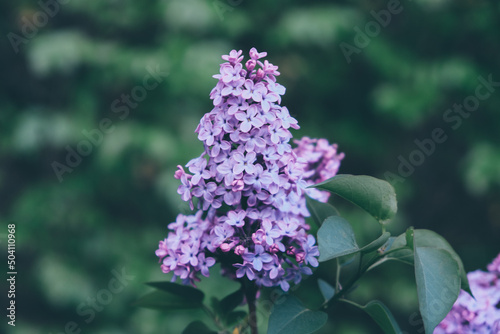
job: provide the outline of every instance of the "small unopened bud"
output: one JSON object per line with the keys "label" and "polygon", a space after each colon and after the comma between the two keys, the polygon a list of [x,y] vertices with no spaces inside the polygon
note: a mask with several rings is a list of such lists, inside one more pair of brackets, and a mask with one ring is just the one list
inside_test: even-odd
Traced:
{"label": "small unopened bud", "polygon": [[279,249],[277,245],[275,244],[274,244],[270,246],[269,251],[270,252],[274,254],[280,251],[279,250]]}
{"label": "small unopened bud", "polygon": [[264,78],[265,74],[265,73],[260,67],[257,71],[256,75],[256,79],[258,80],[262,80]]}
{"label": "small unopened bud", "polygon": [[250,73],[255,67],[256,65],[256,60],[252,59],[251,59],[246,62],[245,66]]}
{"label": "small unopened bud", "polygon": [[236,255],[240,255],[244,254],[245,250],[246,250],[244,246],[242,245],[238,245],[237,247],[236,245],[234,252]]}
{"label": "small unopened bud", "polygon": [[233,188],[232,189],[233,193],[234,192],[242,191],[245,185],[243,180],[234,180],[231,184]]}
{"label": "small unopened bud", "polygon": [[295,255],[296,259],[296,262],[300,264],[301,263],[303,263],[305,258],[305,254],[303,253],[299,253]]}

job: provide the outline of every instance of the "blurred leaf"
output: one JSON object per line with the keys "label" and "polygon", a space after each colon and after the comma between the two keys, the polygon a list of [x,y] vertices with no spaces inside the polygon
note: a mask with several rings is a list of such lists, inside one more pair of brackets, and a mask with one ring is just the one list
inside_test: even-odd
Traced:
{"label": "blurred leaf", "polygon": [[495,185],[500,185],[500,151],[497,145],[489,143],[479,143],[472,147],[465,160],[465,181],[468,188],[473,194],[480,195],[484,194]]}
{"label": "blurred leaf", "polygon": [[243,302],[244,297],[244,293],[242,289],[240,289],[235,292],[230,294],[222,299],[219,303],[220,313],[224,315],[228,313],[233,310]]}
{"label": "blurred leaf", "polygon": [[167,310],[174,310],[187,309],[200,308],[203,306],[201,301],[191,300],[180,295],[162,291],[158,290],[147,294],[134,303],[132,304],[135,306],[147,308]]}
{"label": "blurred leaf", "polygon": [[146,284],[157,289],[182,297],[192,300],[193,302],[197,302],[201,303],[204,298],[204,293],[198,289],[193,287],[170,282],[150,282]]}
{"label": "blurred leaf", "polygon": [[460,292],[460,284],[459,267],[457,263],[449,252],[443,249],[430,247],[420,247],[416,241],[415,246],[415,274],[420,312],[422,316],[426,333],[433,333],[434,329],[445,317],[451,309]]}
{"label": "blurred leaf", "polygon": [[234,280],[232,280],[225,276],[221,275],[221,268],[220,263],[216,263],[213,267],[210,268],[210,277],[207,279],[203,279],[199,282],[197,284],[199,290],[203,291],[207,300],[211,300],[214,298],[220,300],[227,295],[237,291],[241,288],[241,284]]}
{"label": "blurred leaf", "polygon": [[295,44],[309,46],[313,46],[317,45],[326,47],[334,41],[338,41],[339,33],[341,30],[351,28],[353,22],[360,21],[361,18],[358,12],[347,7],[341,6],[329,5],[327,6],[303,7],[299,9],[296,8],[284,11],[283,15],[280,15],[281,19],[276,26],[281,44]]}
{"label": "blurred leaf", "polygon": [[318,232],[318,243],[320,255],[318,260],[322,262],[341,256],[351,254],[359,251],[359,248],[356,242],[353,230],[349,222],[338,216],[333,216],[326,219]]}
{"label": "blurred leaf", "polygon": [[225,317],[225,323],[227,326],[231,326],[240,322],[247,316],[247,313],[244,311],[231,311],[233,312],[229,312]]}
{"label": "blurred leaf", "polygon": [[307,334],[312,333],[324,326],[328,317],[326,313],[319,311],[312,311],[304,307],[298,299],[292,296],[287,296],[283,303],[274,306],[274,308],[269,319],[268,331],[267,334]]}
{"label": "blurred leaf", "polygon": [[357,205],[369,213],[382,224],[386,223],[396,214],[397,208],[397,204],[396,195],[393,187],[388,182],[370,176],[362,175],[344,175],[340,174],[330,179],[312,187],[332,192]]}
{"label": "blurred leaf", "polygon": [[197,320],[192,322],[186,327],[182,333],[183,334],[217,334],[217,332],[210,330],[207,325],[201,321]]}

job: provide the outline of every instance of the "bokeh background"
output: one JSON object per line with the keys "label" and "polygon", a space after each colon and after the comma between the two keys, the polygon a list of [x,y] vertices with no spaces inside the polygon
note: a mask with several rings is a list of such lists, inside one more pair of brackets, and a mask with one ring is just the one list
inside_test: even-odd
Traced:
{"label": "bokeh background", "polygon": [[[395,235],[410,226],[432,229],[445,236],[461,256],[467,271],[482,269],[500,252],[500,84],[491,87],[491,94],[468,115],[446,120],[446,110],[474,95],[483,78],[500,82],[500,4],[495,0],[402,0],[396,13],[377,32],[373,11],[386,10],[393,1],[201,0],[93,0],[0,1],[0,71],[0,212],[2,249],[6,249],[7,223],[17,224],[17,320],[15,329],[2,323],[9,333],[62,333],[80,329],[82,333],[180,333],[189,320],[185,312],[170,314],[133,307],[132,303],[149,290],[143,282],[165,279],[154,255],[159,240],[166,236],[166,225],[187,208],[175,191],[179,182],[172,177],[177,164],[183,165],[202,151],[194,130],[201,116],[212,109],[208,94],[217,81],[211,76],[218,72],[221,56],[233,49],[268,51],[268,59],[280,67],[279,82],[288,88],[283,102],[302,127],[293,136],[325,137],[346,154],[339,172],[387,178],[390,174],[399,198],[399,214],[388,228]],[[392,309],[402,328],[409,333],[421,333],[412,268],[394,262],[370,273],[351,297],[362,303],[378,297]],[[333,309],[323,333],[380,333],[371,319],[348,306]],[[377,236],[378,224],[357,208],[333,198],[343,215],[354,223],[360,245]],[[434,129],[442,128],[447,138],[411,172],[398,172],[402,160],[417,159],[415,140],[429,139]],[[97,305],[91,321],[88,303],[106,288],[117,271],[129,275],[123,288],[103,305]],[[226,284],[220,278],[204,284],[216,296]],[[304,296],[306,303],[315,304],[306,297],[316,288],[307,280],[297,293]],[[80,161],[66,162],[70,150],[88,150]],[[94,144],[84,147],[87,133],[93,133]],[[364,42],[358,32],[372,28]],[[341,47],[356,48],[347,58]],[[328,277],[328,267],[316,274]]]}

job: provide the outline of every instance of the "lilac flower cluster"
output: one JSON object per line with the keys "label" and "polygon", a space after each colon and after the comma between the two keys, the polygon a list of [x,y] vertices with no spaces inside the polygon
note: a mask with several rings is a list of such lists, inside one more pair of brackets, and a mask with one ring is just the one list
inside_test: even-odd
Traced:
{"label": "lilac flower cluster", "polygon": [[474,298],[464,291],[461,292],[452,309],[442,322],[435,329],[433,334],[445,334],[449,333],[462,334],[469,333],[492,334],[500,334],[500,253],[492,263],[488,265],[488,272],[478,270],[471,272],[467,275]]}
{"label": "lilac flower cluster", "polygon": [[209,276],[208,268],[220,261],[225,273],[234,278],[245,277],[256,282],[257,286],[280,286],[285,291],[289,289],[289,282],[299,283],[303,274],[309,275],[313,272],[309,266],[316,267],[319,253],[314,236],[307,234],[309,228],[304,219],[309,216],[305,194],[324,202],[329,198],[327,193],[305,187],[332,177],[337,173],[343,154],[337,154],[337,145],[330,145],[326,139],[317,140],[306,138],[296,141],[297,147],[293,149],[289,142],[292,138],[290,128],[298,129],[297,120],[290,116],[288,109],[280,104],[286,88],[276,82],[277,67],[267,61],[260,61],[267,54],[251,48],[250,57],[243,67],[241,52],[234,50],[222,57],[226,62],[220,65],[220,73],[213,76],[219,81],[210,94],[214,107],[211,111],[203,116],[196,130],[199,140],[204,143],[204,151],[200,156],[187,163],[188,173],[180,165],[174,176],[181,181],[178,191],[184,201],[189,201],[192,210],[196,200],[198,209],[197,213],[189,216],[180,214],[175,222],[168,225],[170,231],[167,238],[160,242],[156,255],[160,258],[163,273],[174,272],[174,281],[178,276],[186,283],[193,283],[198,273]]}

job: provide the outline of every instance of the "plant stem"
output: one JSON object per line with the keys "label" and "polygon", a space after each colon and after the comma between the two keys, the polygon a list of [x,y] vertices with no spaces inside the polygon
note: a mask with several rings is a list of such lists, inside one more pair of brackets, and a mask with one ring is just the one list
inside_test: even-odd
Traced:
{"label": "plant stem", "polygon": [[249,281],[245,285],[245,294],[248,305],[249,312],[248,323],[251,330],[251,334],[258,334],[257,319],[256,301],[256,297],[257,289],[254,283],[253,283]]}

